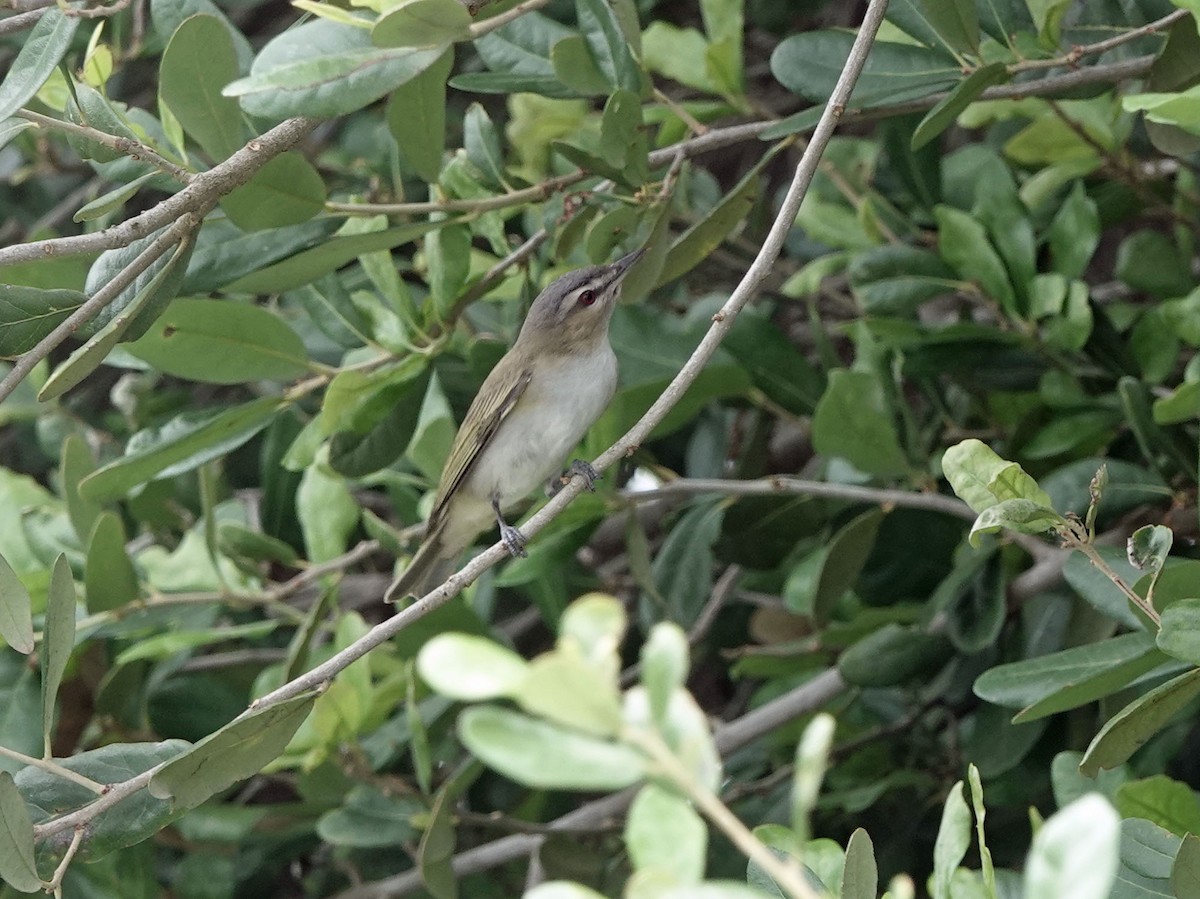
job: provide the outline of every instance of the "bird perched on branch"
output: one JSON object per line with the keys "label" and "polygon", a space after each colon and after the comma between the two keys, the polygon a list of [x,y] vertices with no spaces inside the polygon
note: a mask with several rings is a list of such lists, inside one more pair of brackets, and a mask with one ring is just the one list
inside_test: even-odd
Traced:
{"label": "bird perched on branch", "polygon": [[[503,518],[505,511],[555,474],[568,452],[575,447],[610,402],[617,384],[617,361],[609,342],[609,323],[625,277],[644,251],[639,250],[612,263],[575,270],[555,280],[535,299],[514,345],[485,380],[459,428],[443,471],[424,539],[409,565],[387,590],[386,599],[394,602],[409,594],[420,595],[440,583],[452,571],[458,556],[494,521],[510,554],[524,557],[526,538]],[[582,475],[590,488],[597,474],[588,463],[575,459],[566,473]]]}

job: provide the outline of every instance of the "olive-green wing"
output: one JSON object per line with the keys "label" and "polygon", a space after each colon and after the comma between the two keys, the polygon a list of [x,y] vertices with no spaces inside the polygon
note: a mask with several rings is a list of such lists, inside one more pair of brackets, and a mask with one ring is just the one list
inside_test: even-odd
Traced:
{"label": "olive-green wing", "polygon": [[503,377],[499,366],[485,382],[469,409],[465,419],[457,434],[443,471],[438,491],[428,525],[428,532],[433,533],[440,525],[449,502],[470,473],[480,455],[488,445],[504,420],[516,405],[530,383],[532,372],[527,369],[519,373],[515,380]]}

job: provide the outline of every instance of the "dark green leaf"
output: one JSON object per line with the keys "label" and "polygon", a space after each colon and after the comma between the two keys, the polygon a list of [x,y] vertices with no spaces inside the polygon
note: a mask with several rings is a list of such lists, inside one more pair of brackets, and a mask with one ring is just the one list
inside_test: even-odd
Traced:
{"label": "dark green leaf", "polygon": [[770,400],[797,415],[811,414],[820,398],[824,388],[824,379],[820,372],[809,362],[788,337],[769,317],[752,308],[741,313],[735,326],[725,339],[724,345],[735,358],[749,373],[755,387],[762,391]]}
{"label": "dark green leaf", "polygon": [[361,785],[352,789],[341,806],[325,813],[317,820],[316,829],[317,835],[329,845],[359,848],[382,848],[402,845],[416,838],[417,832],[413,824],[413,817],[425,810],[415,799],[389,796],[369,785]]}
{"label": "dark green leaf", "polygon": [[235,783],[255,774],[280,755],[311,710],[317,694],[307,693],[260,710],[249,712],[197,743],[155,773],[147,790],[156,799],[171,800],[173,809],[191,809]]}
{"label": "dark green leaf", "polygon": [[[130,319],[124,330],[127,339],[132,340],[140,336],[173,298],[177,295],[189,262],[194,243],[188,240],[176,247],[175,252],[167,252],[156,260],[95,317],[92,326],[96,331],[101,331],[116,319],[140,296],[143,309]],[[106,251],[99,256],[88,271],[85,293],[90,297],[107,284],[155,240],[161,236],[161,230],[122,248]]]}
{"label": "dark green leaf", "polygon": [[118,499],[135,487],[153,479],[170,477],[191,470],[240,446],[265,427],[284,405],[278,398],[264,397],[230,409],[194,411],[181,414],[161,426],[139,432],[130,439],[124,456],[104,466],[83,481],[79,490],[83,497],[99,502]]}
{"label": "dark green leaf", "polygon": [[[850,100],[853,106],[864,107],[916,99],[953,87],[961,79],[961,71],[951,58],[939,52],[918,46],[876,41]],[[815,31],[789,36],[777,46],[771,55],[771,69],[776,79],[791,91],[817,104],[827,101],[844,65],[854,39],[850,32]]]}
{"label": "dark green leaf", "polygon": [[0,637],[18,653],[28,654],[34,651],[34,645],[31,612],[31,600],[29,594],[3,555],[0,555]]}
{"label": "dark green leaf", "polygon": [[386,113],[388,127],[409,167],[421,178],[431,183],[437,180],[445,147],[446,80],[454,64],[454,50],[449,48],[430,67],[395,89],[391,94]]}
{"label": "dark green leaf", "polygon": [[813,600],[812,615],[818,626],[827,624],[839,602],[848,590],[852,589],[870,554],[880,525],[884,517],[882,510],[872,509],[854,518],[838,531],[828,543],[819,575]]}
{"label": "dark green leaf", "polygon": [[367,253],[391,249],[451,223],[453,218],[439,221],[414,222],[384,230],[331,238],[317,246],[239,278],[226,286],[229,292],[265,294],[284,292],[303,286]]}
{"label": "dark green leaf", "polygon": [[612,88],[640,93],[642,76],[639,68],[611,5],[603,0],[575,0],[576,16],[581,31],[598,69],[604,74]]}
{"label": "dark green leaf", "polygon": [[233,384],[263,379],[286,380],[302,376],[307,370],[304,346],[298,335],[276,315],[261,307],[238,302],[197,299],[181,299],[175,301],[140,339],[126,347],[127,351],[165,373],[205,383]]}
{"label": "dark green leaf", "polygon": [[457,0],[403,0],[388,6],[371,29],[371,39],[377,47],[425,47],[444,44],[468,38],[471,21],[471,16],[466,7]]}
{"label": "dark green leaf", "polygon": [[325,201],[325,185],[319,173],[299,151],[289,151],[270,160],[245,184],[225,195],[221,201],[221,206],[234,224],[245,231],[258,231],[300,224],[309,220],[322,211]]}
{"label": "dark green leaf", "polygon": [[666,599],[666,608],[659,611],[655,618],[667,617],[686,628],[693,623],[711,593],[712,581],[713,546],[720,531],[724,508],[719,504],[709,502],[697,505],[686,512],[669,534],[653,563],[652,570],[659,594]]}
{"label": "dark green leaf", "polygon": [[847,844],[840,890],[841,899],[876,899],[878,886],[878,877],[873,844],[867,832],[861,828],[857,828],[852,834]]}
{"label": "dark green leaf", "polygon": [[381,48],[373,45],[369,33],[357,27],[316,19],[291,29],[270,41],[256,56],[249,75],[226,86],[223,94],[239,98],[243,109],[251,115],[277,121],[292,116],[331,118],[347,114],[378,99],[427,69],[443,56],[445,48],[441,46],[426,48]]}
{"label": "dark green leaf", "polygon": [[952,647],[945,637],[925,633],[919,628],[888,624],[855,643],[838,658],[838,670],[849,683],[865,687],[887,687],[901,685],[922,673],[941,665],[952,655]]}
{"label": "dark green leaf", "polygon": [[1157,645],[1163,652],[1194,665],[1200,665],[1200,599],[1186,598],[1173,602],[1163,611],[1161,626],[1156,638]]}
{"label": "dark green leaf", "polygon": [[943,41],[953,50],[964,52],[977,52],[980,34],[979,13],[974,0],[921,0],[921,8],[929,23],[939,37]]}
{"label": "dark green leaf", "polygon": [[1100,222],[1096,204],[1087,194],[1082,181],[1078,181],[1052,220],[1047,235],[1054,269],[1068,279],[1080,278],[1086,270],[1100,239]]}
{"label": "dark green leaf", "polygon": [[214,161],[224,160],[242,146],[245,128],[237,102],[221,93],[224,86],[238,77],[239,65],[232,38],[226,25],[213,16],[196,15],[181,23],[163,52],[159,76],[159,96],[189,136],[193,138]]}
{"label": "dark green leaf", "polygon": [[1177,835],[1184,836],[1189,833],[1200,833],[1200,802],[1190,786],[1163,775],[1125,782],[1117,789],[1115,804],[1124,818],[1141,818],[1151,821]]}
{"label": "dark green leaf", "polygon": [[935,213],[938,223],[938,247],[940,255],[965,280],[978,283],[986,295],[997,302],[1010,314],[1017,315],[1016,297],[1005,266],[982,226],[974,218],[958,209],[944,205],[936,208]]}
{"label": "dark green leaf", "polygon": [[[1004,63],[997,62],[979,67],[964,79],[928,112],[913,132],[911,146],[914,151],[923,147],[950,126],[962,111],[981,95],[989,87],[1007,82],[1011,78]],[[954,4],[946,2],[945,7],[960,5],[965,0],[955,0]],[[942,5],[935,0],[934,5]]]}
{"label": "dark green leaf", "polygon": [[24,893],[40,891],[43,885],[35,864],[33,826],[24,800],[14,783],[12,775],[5,771],[0,773],[0,878],[14,889]]}
{"label": "dark green leaf", "polygon": [[46,11],[23,41],[15,58],[9,62],[8,71],[0,85],[0,121],[8,118],[34,96],[51,74],[70,46],[72,38],[80,20],[77,16],[67,14],[56,5]]}
{"label": "dark green leaf", "polygon": [[64,554],[60,554],[54,562],[49,586],[41,652],[43,721],[42,726],[46,756],[50,755],[51,738],[57,693],[75,644],[76,590],[71,569]]}
{"label": "dark green leaf", "polygon": [[93,614],[119,608],[138,598],[139,592],[138,577],[126,550],[126,533],[120,518],[112,512],[102,512],[91,534],[86,560],[84,580],[86,605],[89,612]]}
{"label": "dark green leaf", "polygon": [[844,458],[864,472],[884,476],[897,475],[907,471],[908,465],[888,408],[884,392],[876,377],[866,372],[836,370],[829,373],[828,385],[814,412],[812,427],[814,448],[824,455]]}
{"label": "dark green leaf", "polygon": [[85,296],[78,291],[61,289],[44,289],[8,284],[0,297],[0,357],[14,357],[27,352],[71,314],[84,302]]}
{"label": "dark green leaf", "polygon": [[1086,775],[1093,776],[1102,768],[1112,768],[1125,762],[1144,744],[1192,701],[1200,691],[1200,669],[1192,669],[1153,689],[1128,705],[1107,722],[1090,744],[1079,769]]}

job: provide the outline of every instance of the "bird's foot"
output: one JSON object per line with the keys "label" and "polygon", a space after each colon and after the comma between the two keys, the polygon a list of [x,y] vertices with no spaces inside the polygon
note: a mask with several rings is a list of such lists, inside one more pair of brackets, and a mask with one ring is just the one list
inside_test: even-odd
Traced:
{"label": "bird's foot", "polygon": [[500,521],[499,526],[501,539],[511,556],[519,558],[526,558],[528,554],[524,548],[528,540],[517,528]]}
{"label": "bird's foot", "polygon": [[556,495],[576,475],[581,477],[587,490],[594,492],[596,481],[601,479],[601,474],[589,463],[581,459],[575,459],[558,477],[551,480],[550,487],[550,496]]}

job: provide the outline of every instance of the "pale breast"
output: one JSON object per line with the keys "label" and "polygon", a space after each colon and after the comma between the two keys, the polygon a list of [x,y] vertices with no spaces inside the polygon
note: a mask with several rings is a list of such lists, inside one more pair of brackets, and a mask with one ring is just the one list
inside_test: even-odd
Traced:
{"label": "pale breast", "polygon": [[617,381],[617,363],[611,348],[605,342],[599,350],[585,357],[573,357],[557,364],[539,364],[527,389],[476,462],[466,485],[471,492],[484,497],[499,496],[502,505],[506,506],[526,496],[562,469],[566,455],[577,445],[611,400]]}

